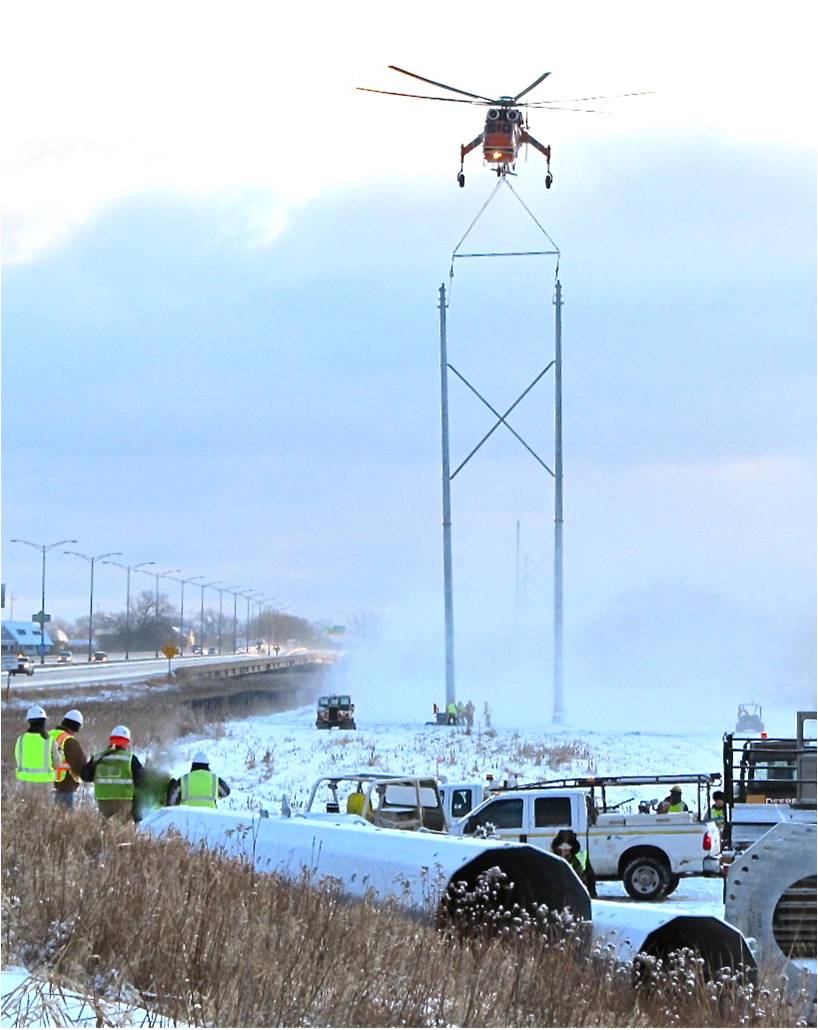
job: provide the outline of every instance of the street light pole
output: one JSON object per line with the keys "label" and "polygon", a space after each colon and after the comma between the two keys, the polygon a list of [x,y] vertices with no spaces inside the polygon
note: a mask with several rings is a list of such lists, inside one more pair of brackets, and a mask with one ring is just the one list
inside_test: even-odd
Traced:
{"label": "street light pole", "polygon": [[234,597],[233,614],[232,653],[235,654],[237,647],[237,598],[239,594],[235,589],[230,591]]}
{"label": "street light pole", "polygon": [[49,544],[38,544],[30,541],[12,537],[11,542],[17,542],[25,544],[34,548],[42,553],[41,605],[40,616],[40,664],[44,665],[45,646],[44,641],[45,611],[45,583],[46,553],[51,550],[66,543],[77,543],[78,541],[74,539],[68,539],[62,540]]}
{"label": "street light pole", "polygon": [[153,565],[156,563],[152,561],[141,562],[134,565],[127,565],[116,562],[105,561],[103,564],[114,565],[123,569],[126,571],[126,631],[125,654],[125,660],[129,660],[130,636],[130,584],[131,572],[134,570],[140,570],[149,565]]}
{"label": "street light pole", "polygon": [[219,608],[218,641],[218,652],[220,656],[222,653],[222,638],[223,616],[223,593],[235,589],[235,587],[220,587],[218,591],[220,599]]}
{"label": "street light pole", "polygon": [[88,662],[91,662],[93,651],[93,606],[94,584],[94,568],[96,560],[101,560],[108,557],[121,556],[122,552],[108,552],[95,556],[91,556],[75,551],[64,551],[63,554],[78,556],[86,560],[90,563],[90,591],[89,614],[88,641]]}
{"label": "street light pole", "polygon": [[[155,621],[156,625],[155,646],[155,658],[159,658],[159,639],[158,635],[159,629],[159,606],[160,602],[159,581],[161,578],[170,577],[172,573],[180,572],[180,569],[172,569],[162,573],[149,573],[145,572],[146,575],[153,575],[155,578]],[[146,570],[140,569],[138,570],[143,572]]]}
{"label": "street light pole", "polygon": [[205,584],[201,584],[200,621],[200,635],[201,639],[200,644],[204,639],[204,592],[206,588],[216,586],[223,581],[212,581]]}
{"label": "street light pole", "polygon": [[181,584],[180,619],[180,654],[184,654],[184,590],[185,584],[194,582],[203,578],[203,575],[197,575],[186,579],[182,578],[175,580]]}

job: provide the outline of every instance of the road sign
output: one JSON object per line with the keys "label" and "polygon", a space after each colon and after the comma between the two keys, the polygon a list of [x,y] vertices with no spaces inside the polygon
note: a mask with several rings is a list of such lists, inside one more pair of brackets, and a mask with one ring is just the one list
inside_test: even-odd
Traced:
{"label": "road sign", "polygon": [[41,611],[32,615],[31,621],[42,625],[50,622],[51,618],[50,614],[46,613],[41,610]]}
{"label": "road sign", "polygon": [[169,660],[173,658],[178,653],[178,649],[176,645],[169,644],[162,647],[162,652]]}

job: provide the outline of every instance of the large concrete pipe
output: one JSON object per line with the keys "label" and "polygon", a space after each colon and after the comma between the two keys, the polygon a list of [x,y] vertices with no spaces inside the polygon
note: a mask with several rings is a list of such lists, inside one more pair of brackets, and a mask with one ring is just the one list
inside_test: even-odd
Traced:
{"label": "large concrete pipe", "polygon": [[190,841],[251,862],[257,869],[297,880],[305,874],[312,883],[331,881],[350,897],[370,896],[399,903],[402,907],[440,921],[453,917],[463,906],[460,885],[465,884],[466,893],[474,892],[481,880],[497,887],[491,900],[482,892],[476,903],[481,911],[519,906],[529,912],[569,910],[578,920],[591,920],[591,903],[585,888],[565,861],[527,845],[380,828],[357,816],[321,815],[279,817],[182,807],[160,809],[146,817],[138,826],[157,836],[172,830]]}
{"label": "large concrete pipe", "polygon": [[624,964],[631,964],[639,953],[663,959],[682,948],[692,948],[704,958],[706,971],[711,974],[723,967],[745,970],[749,980],[755,976],[756,961],[742,933],[726,921],[712,916],[694,915],[667,907],[594,900],[592,907],[593,935],[595,942],[612,945],[614,959]]}
{"label": "large concrete pipe", "polygon": [[805,989],[814,1001],[816,992],[816,826],[814,810],[811,824],[788,821],[776,824],[747,849],[735,858],[729,869],[726,887],[725,918],[751,939],[760,965],[785,973],[793,991]]}

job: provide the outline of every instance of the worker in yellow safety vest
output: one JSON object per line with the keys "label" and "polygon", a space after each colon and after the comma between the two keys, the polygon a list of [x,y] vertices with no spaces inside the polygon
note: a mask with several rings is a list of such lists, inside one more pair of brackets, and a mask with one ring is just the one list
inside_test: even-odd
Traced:
{"label": "worker in yellow safety vest", "polygon": [[679,813],[689,811],[688,805],[682,800],[682,788],[677,785],[672,786],[668,796],[657,806],[657,812],[661,814],[672,813]]}
{"label": "worker in yellow safety vest", "polygon": [[79,710],[73,709],[65,714],[59,726],[48,732],[54,744],[56,762],[54,784],[54,803],[66,807],[73,807],[79,785],[81,781],[81,772],[88,759],[76,736],[83,724],[83,716]]}
{"label": "worker in yellow safety vest", "polygon": [[450,725],[456,725],[458,717],[458,707],[455,701],[447,703],[447,723]]}
{"label": "worker in yellow safety vest", "polygon": [[55,776],[55,771],[52,739],[45,728],[47,716],[45,710],[39,705],[32,705],[26,713],[28,729],[18,737],[15,746],[16,777],[18,788],[31,794],[46,789],[39,784],[53,784]]}
{"label": "worker in yellow safety vest", "polygon": [[712,803],[707,815],[707,819],[715,822],[720,832],[724,827],[726,818],[725,799],[724,791],[714,791],[712,798]]}
{"label": "worker in yellow safety vest", "polygon": [[218,799],[229,795],[230,789],[227,783],[210,770],[209,758],[205,752],[199,750],[193,757],[190,771],[184,774],[177,780],[172,781],[169,790],[168,804],[215,809]]}

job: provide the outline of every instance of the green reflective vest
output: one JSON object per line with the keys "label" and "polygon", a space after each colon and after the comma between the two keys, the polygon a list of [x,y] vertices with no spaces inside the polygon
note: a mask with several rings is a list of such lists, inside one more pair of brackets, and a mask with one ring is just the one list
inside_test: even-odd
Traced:
{"label": "green reflective vest", "polygon": [[52,741],[51,736],[44,738],[38,733],[26,732],[17,739],[15,747],[16,777],[18,781],[29,782],[40,782],[49,783],[54,781],[55,775],[52,752]]}
{"label": "green reflective vest", "polygon": [[458,713],[458,711],[456,703],[452,702],[447,705],[447,713],[456,716]]}
{"label": "green reflective vest", "polygon": [[719,808],[715,806],[711,806],[707,816],[708,820],[716,822],[719,826],[723,825],[726,819],[726,813],[724,808]]}
{"label": "green reflective vest", "polygon": [[218,786],[218,777],[207,769],[199,769],[186,773],[180,778],[181,796],[180,803],[187,806],[217,808]]}
{"label": "green reflective vest", "polygon": [[683,812],[688,810],[684,802],[679,802],[678,804],[670,804],[667,810],[669,813],[678,813]]}
{"label": "green reflective vest", "polygon": [[94,776],[94,792],[96,800],[132,800],[134,796],[134,786],[131,766],[133,755],[130,751],[116,749],[104,752],[97,761]]}
{"label": "green reflective vest", "polygon": [[580,850],[577,854],[576,859],[584,872],[587,868],[588,862],[588,852],[584,850]]}

